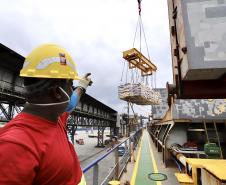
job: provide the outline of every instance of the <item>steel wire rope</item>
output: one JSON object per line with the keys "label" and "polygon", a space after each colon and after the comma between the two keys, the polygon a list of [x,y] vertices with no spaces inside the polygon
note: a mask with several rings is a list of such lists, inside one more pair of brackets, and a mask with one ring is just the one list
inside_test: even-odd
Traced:
{"label": "steel wire rope", "polygon": [[138,74],[137,69],[135,69],[135,83],[137,83],[138,79],[137,81],[138,77],[137,79],[137,72]]}
{"label": "steel wire rope", "polygon": [[139,37],[140,41],[139,39],[140,43],[138,44],[140,44],[139,48],[141,53],[142,50],[142,46],[141,44],[142,38],[142,27],[141,23],[142,23],[141,15],[139,15],[139,28],[140,32]]}
{"label": "steel wire rope", "polygon": [[155,83],[155,90],[157,88],[156,77],[156,75],[158,74],[154,73]]}
{"label": "steel wire rope", "polygon": [[150,83],[149,83],[152,89],[153,86],[152,80],[152,78],[153,80],[152,75],[150,81],[149,79]]}
{"label": "steel wire rope", "polygon": [[[148,48],[147,41],[145,33],[144,28],[142,21],[141,22],[142,28],[144,37],[147,50],[148,55],[148,59],[150,60],[150,56]],[[156,82],[157,84],[156,79],[156,72],[154,72],[154,73],[151,78],[152,78],[152,88],[156,88],[157,87]]]}
{"label": "steel wire rope", "polygon": [[[143,24],[141,17],[140,20],[141,30],[142,30],[145,42],[147,52],[148,56],[149,61],[150,60],[150,56],[148,46],[146,37]],[[148,76],[145,77],[145,83],[146,81],[145,85],[148,86],[149,85],[148,82]]]}
{"label": "steel wire rope", "polygon": [[137,21],[135,33],[133,41],[133,48],[135,43],[137,31],[139,23],[139,16]]}
{"label": "steel wire rope", "polygon": [[[136,28],[133,41],[133,49],[134,47],[134,43],[135,45],[137,31],[139,22],[139,18],[138,18],[136,26]],[[126,77],[126,82],[127,84],[127,80],[129,65],[129,63],[127,63]],[[131,82],[133,82],[133,71],[131,77]],[[133,70],[133,69],[132,68],[132,70]],[[129,101],[128,102],[129,104]]]}
{"label": "steel wire rope", "polygon": [[149,86],[149,81],[147,76],[146,79],[146,85]]}
{"label": "steel wire rope", "polygon": [[139,83],[140,78],[139,71],[140,70],[136,69],[136,83]]}
{"label": "steel wire rope", "polygon": [[134,69],[132,67],[131,72],[131,83],[135,84],[134,83],[134,77],[135,79],[134,74]]}
{"label": "steel wire rope", "polygon": [[153,74],[151,77],[151,81],[152,89],[154,87],[153,83],[154,84]]}
{"label": "steel wire rope", "polygon": [[[144,106],[136,106],[136,108],[143,112],[148,113],[146,114],[150,114],[151,113],[151,109],[149,110],[148,108],[144,108]],[[149,104],[148,106],[150,106]]]}
{"label": "steel wire rope", "polygon": [[[146,112],[150,113],[151,112],[151,105],[147,105],[147,106],[150,106],[149,108],[148,107],[144,107],[144,106],[139,106],[139,108],[137,108]],[[149,109],[150,108],[150,109]]]}
{"label": "steel wire rope", "polygon": [[[140,10],[139,8],[139,18],[138,16],[139,24],[139,32],[140,30],[139,35],[139,50],[141,54],[142,51],[142,28],[141,21],[142,23],[141,14],[141,9],[139,5]],[[141,82],[144,83],[144,76],[141,75]],[[139,62],[140,64],[141,60],[139,57]],[[140,2],[142,1],[137,1]]]}
{"label": "steel wire rope", "polygon": [[[140,5],[142,0],[137,0],[138,2],[138,6],[139,14],[136,26],[136,28],[133,41],[133,49],[135,44],[136,38],[138,27],[139,25],[140,35],[140,39],[141,37],[141,28],[140,21],[141,9],[141,5]],[[134,78],[135,78],[136,81],[140,80],[139,79],[138,77],[139,75],[138,70],[137,68],[133,69],[132,67],[131,78],[131,82],[134,83]],[[141,50],[141,38],[140,40],[140,52]],[[132,105],[131,106],[131,107],[133,111],[134,115],[135,115]],[[128,100],[128,108],[129,110],[129,105],[130,103]],[[128,63],[127,74],[128,72],[129,65]],[[135,77],[134,76],[134,72],[135,73]],[[126,76],[126,80],[127,82],[127,78]],[[139,61],[140,63],[140,58]]]}
{"label": "steel wire rope", "polygon": [[[139,16],[137,21],[135,33],[133,43],[133,48],[134,48],[136,37],[137,32],[139,23]],[[139,73],[137,68],[135,68],[136,78],[136,83],[138,83],[139,79]]]}
{"label": "steel wire rope", "polygon": [[148,57],[149,61],[150,59],[150,57],[148,48],[147,41],[144,29],[143,23],[141,18],[139,19],[141,19],[140,23],[142,28],[144,38],[146,46]]}
{"label": "steel wire rope", "polygon": [[122,83],[123,76],[124,72],[125,64],[127,62],[124,61],[123,65],[123,69],[122,70],[120,82]]}
{"label": "steel wire rope", "polygon": [[[133,39],[133,48],[134,48],[135,42],[136,41],[136,35],[137,35],[138,25],[139,25],[139,17],[138,17],[137,24],[136,24],[136,30],[135,30],[134,39]],[[135,68],[135,70],[132,69],[132,76],[134,77],[133,79],[133,83],[134,83],[134,78],[135,78],[135,83],[137,83],[137,71],[139,69]],[[133,73],[135,73],[135,77],[134,77],[134,74]],[[133,72],[134,70],[135,72]]]}
{"label": "steel wire rope", "polygon": [[140,105],[137,106],[135,107],[141,111],[145,112],[149,114],[151,113],[151,106],[149,105],[147,106],[150,106],[150,111],[149,109],[144,107],[145,106],[138,106]]}
{"label": "steel wire rope", "polygon": [[[133,48],[136,40],[136,37],[138,29],[138,25],[139,27],[139,50],[141,54],[142,51],[142,32],[143,34],[143,35],[145,42],[147,52],[149,61],[150,59],[150,55],[149,53],[147,41],[145,33],[143,24],[141,16],[141,1],[143,0],[137,0],[138,2],[138,4],[139,14],[137,23],[136,28],[135,34],[133,42]],[[142,71],[140,75],[141,77],[141,82],[147,86],[149,86],[148,77],[149,76],[146,76],[142,75]],[[138,79],[138,75],[137,70],[139,69],[134,70],[136,71],[136,81],[140,80]],[[139,57],[139,62],[141,62],[141,60]],[[153,81],[152,83],[152,88],[153,86]]]}
{"label": "steel wire rope", "polygon": [[134,106],[136,104],[133,104],[133,108],[135,107],[135,108],[145,112],[150,113],[151,111],[152,106],[150,105],[145,105],[147,106],[141,105],[143,106],[139,105]]}
{"label": "steel wire rope", "polygon": [[126,77],[126,84],[127,82],[127,78],[128,74],[129,64],[127,62],[127,64]]}
{"label": "steel wire rope", "polygon": [[124,106],[123,106],[121,110],[121,114],[123,114],[124,110],[128,107]]}
{"label": "steel wire rope", "polygon": [[132,103],[130,103],[130,106],[133,112],[134,116],[134,118],[136,114],[133,107],[135,105]]}

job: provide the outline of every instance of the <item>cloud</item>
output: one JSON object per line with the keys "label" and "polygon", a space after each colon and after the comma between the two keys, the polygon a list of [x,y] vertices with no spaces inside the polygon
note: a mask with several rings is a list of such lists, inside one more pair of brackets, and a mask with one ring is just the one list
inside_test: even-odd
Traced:
{"label": "cloud", "polygon": [[[117,86],[119,85],[123,66],[122,51],[129,49],[132,47],[138,15],[137,6],[136,1],[126,0],[66,0],[62,1],[56,0],[11,0],[9,5],[9,1],[2,1],[0,9],[0,22],[1,26],[0,33],[0,42],[21,54],[25,56],[35,47],[40,44],[48,42],[58,43],[63,46],[69,51],[76,62],[79,73],[81,75],[87,72],[92,72],[93,86],[88,89],[88,93],[104,103],[120,112],[126,104],[117,98]],[[165,87],[166,81],[172,81],[168,19],[167,1],[156,1],[142,0],[142,18],[145,31],[151,59],[158,67],[157,78],[157,87]],[[149,111],[149,108],[137,108],[137,111],[142,112]]]}

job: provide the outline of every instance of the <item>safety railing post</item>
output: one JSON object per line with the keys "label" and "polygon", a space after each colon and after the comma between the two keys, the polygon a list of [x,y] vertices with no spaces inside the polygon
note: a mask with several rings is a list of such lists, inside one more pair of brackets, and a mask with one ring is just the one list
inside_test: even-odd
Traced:
{"label": "safety railing post", "polygon": [[129,145],[128,149],[129,155],[129,162],[133,161],[131,159],[131,136],[129,139]]}
{"label": "safety railing post", "polygon": [[131,162],[135,162],[134,151],[134,138],[132,138],[133,136],[130,138],[130,160]]}
{"label": "safety railing post", "polygon": [[119,173],[119,161],[118,148],[114,151],[115,155],[115,179],[117,179],[118,181]]}
{"label": "safety railing post", "polygon": [[98,163],[94,165],[93,170],[93,185],[98,185],[98,177],[99,171],[99,167]]}
{"label": "safety railing post", "polygon": [[[104,159],[111,154],[111,156],[114,152],[115,158],[115,163],[114,167],[101,183],[101,184],[105,184],[111,179],[118,180],[119,178],[119,177],[126,168],[125,165],[124,167],[122,166],[121,168],[121,164],[124,165],[124,164],[123,161],[127,163],[128,162],[130,157],[131,157],[131,152],[129,151],[133,150],[133,146],[135,147],[140,138],[141,134],[142,134],[142,130],[138,130],[134,135],[129,138],[128,138],[121,143],[117,145],[109,151],[96,159],[83,169],[83,172],[84,174],[92,168],[93,168],[93,185],[98,185],[99,181],[99,168],[98,163]],[[121,159],[119,161],[119,154],[118,147],[123,144],[124,142],[125,148],[125,152]]]}

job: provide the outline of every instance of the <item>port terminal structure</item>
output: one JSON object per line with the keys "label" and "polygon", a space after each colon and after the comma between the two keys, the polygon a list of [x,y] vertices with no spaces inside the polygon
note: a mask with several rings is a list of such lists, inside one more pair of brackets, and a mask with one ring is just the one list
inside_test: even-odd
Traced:
{"label": "port terminal structure", "polygon": [[[19,72],[23,65],[24,57],[0,43],[0,116],[0,122],[2,126],[7,122],[11,120],[15,115],[21,112],[25,103],[23,81],[23,79],[19,77]],[[74,138],[75,132],[78,126],[89,127],[95,127],[98,129],[97,142],[97,147],[104,147],[104,132],[105,128],[109,127],[112,135],[115,135],[117,131],[116,127],[117,115],[117,111],[108,106],[89,95],[87,93],[81,97],[81,99],[76,109],[72,113],[68,121],[67,129],[72,142],[74,142]]]}

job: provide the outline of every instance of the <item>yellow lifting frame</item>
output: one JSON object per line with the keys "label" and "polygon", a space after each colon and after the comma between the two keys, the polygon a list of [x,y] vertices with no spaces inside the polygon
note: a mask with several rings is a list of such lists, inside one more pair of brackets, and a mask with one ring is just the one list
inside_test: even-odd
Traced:
{"label": "yellow lifting frame", "polygon": [[144,76],[152,75],[152,72],[157,70],[157,67],[148,59],[140,52],[135,48],[133,48],[129,50],[123,52],[123,58],[129,62],[129,67],[130,69],[135,68],[139,68],[141,71],[141,75]]}

